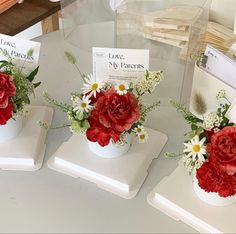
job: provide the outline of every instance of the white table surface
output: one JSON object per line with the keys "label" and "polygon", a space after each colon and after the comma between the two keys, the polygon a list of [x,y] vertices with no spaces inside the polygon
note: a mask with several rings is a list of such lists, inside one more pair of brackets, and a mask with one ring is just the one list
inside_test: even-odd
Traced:
{"label": "white table surface", "polygon": [[[76,179],[50,170],[45,162],[41,170],[33,172],[0,171],[0,232],[5,233],[9,232],[38,233],[77,233],[81,232],[104,233],[194,233],[193,229],[181,222],[177,222],[149,205],[146,200],[148,194],[164,176],[168,175],[176,168],[178,160],[165,159],[164,152],[168,151],[175,152],[182,148],[183,134],[186,130],[186,124],[178,114],[172,108],[162,107],[150,115],[148,126],[166,133],[169,137],[169,141],[158,159],[154,160],[149,170],[149,175],[137,196],[131,200],[126,200],[100,189],[94,184],[82,179]],[[91,54],[76,48],[64,41],[62,32],[58,31],[41,37],[35,40],[42,42],[39,74],[37,79],[43,82],[36,92],[37,98],[31,103],[38,104],[44,103],[42,93],[45,89],[54,97],[63,101],[69,100],[69,93],[79,88],[82,82],[78,73],[73,66],[66,61],[63,54],[65,49],[74,53],[78,59],[78,64],[84,74],[92,71]],[[69,129],[50,130],[47,139],[47,146],[45,158],[46,162],[59,146],[71,136]],[[53,121],[53,125],[60,125],[65,123],[66,119],[65,115],[56,110]]]}

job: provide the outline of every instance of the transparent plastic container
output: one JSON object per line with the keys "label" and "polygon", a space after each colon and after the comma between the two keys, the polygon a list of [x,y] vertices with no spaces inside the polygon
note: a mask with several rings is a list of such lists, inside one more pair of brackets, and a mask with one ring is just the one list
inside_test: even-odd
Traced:
{"label": "transparent plastic container", "polygon": [[65,40],[78,47],[85,50],[91,51],[91,47],[114,47],[115,37],[115,20],[116,14],[115,9],[116,1],[104,0],[61,0],[63,28]]}
{"label": "transparent plastic container", "polygon": [[201,42],[206,29],[209,13],[211,0],[124,0],[117,9],[116,20],[117,29],[116,32],[116,46],[121,48],[150,49],[150,70],[163,70],[165,78],[155,92],[162,98],[165,103],[171,98],[183,102],[188,102],[190,96],[194,65],[196,60],[200,55],[204,49],[205,45]]}
{"label": "transparent plastic container", "polygon": [[[200,55],[203,50],[204,46],[201,41],[207,25],[211,0],[112,0],[61,0],[63,24],[65,40],[74,45],[84,50],[92,53],[92,47],[99,47],[139,49],[150,49],[150,70],[163,70],[165,78],[155,91],[165,104],[170,98],[184,102],[188,102],[190,96],[194,65],[195,61]],[[152,99],[156,99],[155,94]]]}

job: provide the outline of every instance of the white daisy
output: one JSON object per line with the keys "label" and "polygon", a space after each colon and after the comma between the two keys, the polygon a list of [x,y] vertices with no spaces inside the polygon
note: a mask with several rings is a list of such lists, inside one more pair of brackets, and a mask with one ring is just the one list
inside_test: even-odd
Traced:
{"label": "white daisy", "polygon": [[138,125],[133,131],[134,131],[137,136],[138,136],[144,132],[145,132],[145,130],[143,126],[142,125]]}
{"label": "white daisy", "polygon": [[99,93],[101,91],[103,84],[102,86],[102,82],[98,82],[96,81],[94,76],[92,74],[88,75],[85,79],[85,83],[82,85],[85,87],[82,87],[83,93],[85,94],[89,93],[88,97],[92,97],[92,96],[96,97],[96,93]]}
{"label": "white daisy", "polygon": [[74,106],[73,111],[78,112],[89,112],[92,108],[92,106],[90,104],[91,100],[89,100],[89,97],[85,95],[84,95],[82,99],[82,100],[78,97],[77,96],[75,101],[74,99],[75,107]]}
{"label": "white daisy", "polygon": [[147,133],[148,132],[143,131],[142,133],[138,135],[139,141],[139,143],[145,143],[149,137]]}
{"label": "white daisy", "polygon": [[184,149],[184,153],[187,153],[187,157],[189,158],[191,157],[194,161],[196,158],[196,157],[202,162],[206,161],[205,160],[204,156],[206,153],[205,145],[204,144],[206,140],[206,138],[203,138],[200,142],[199,140],[199,136],[197,135],[189,142],[184,144],[186,148]]}
{"label": "white daisy", "polygon": [[129,88],[127,83],[123,82],[119,83],[115,86],[115,89],[119,95],[123,95],[128,93],[127,92],[128,88]]}

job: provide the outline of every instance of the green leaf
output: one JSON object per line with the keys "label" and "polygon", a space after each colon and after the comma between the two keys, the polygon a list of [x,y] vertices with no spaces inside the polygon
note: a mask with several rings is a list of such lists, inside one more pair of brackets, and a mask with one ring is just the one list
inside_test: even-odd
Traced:
{"label": "green leaf", "polygon": [[39,65],[37,68],[30,73],[28,77],[25,77],[31,82],[32,82],[37,74],[39,69]]}
{"label": "green leaf", "polygon": [[197,130],[198,128],[198,126],[194,124],[191,124],[191,129],[193,130]]}
{"label": "green leaf", "polygon": [[10,64],[8,63],[10,62],[6,61],[2,60],[4,61],[0,61],[0,63],[3,63],[0,65],[0,69],[4,67],[6,67]]}
{"label": "green leaf", "polygon": [[42,82],[38,82],[33,84],[34,86],[34,88],[36,88],[40,85],[41,85]]}
{"label": "green leaf", "polygon": [[8,61],[6,60],[1,60],[0,63],[8,63]]}

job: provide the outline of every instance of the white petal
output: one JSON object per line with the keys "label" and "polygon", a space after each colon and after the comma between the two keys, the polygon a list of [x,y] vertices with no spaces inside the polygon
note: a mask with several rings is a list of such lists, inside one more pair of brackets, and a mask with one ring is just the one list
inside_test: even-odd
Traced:
{"label": "white petal", "polygon": [[205,160],[204,156],[201,154],[198,155],[198,156],[201,161],[204,162]]}
{"label": "white petal", "polygon": [[189,155],[188,153],[187,158],[189,158],[193,156],[193,152],[189,152]]}
{"label": "white petal", "polygon": [[205,136],[199,143],[200,147],[201,145],[202,147],[205,142],[206,140]]}

